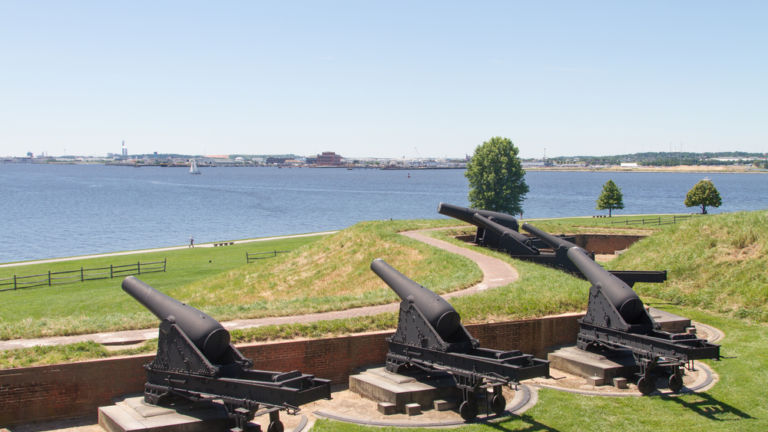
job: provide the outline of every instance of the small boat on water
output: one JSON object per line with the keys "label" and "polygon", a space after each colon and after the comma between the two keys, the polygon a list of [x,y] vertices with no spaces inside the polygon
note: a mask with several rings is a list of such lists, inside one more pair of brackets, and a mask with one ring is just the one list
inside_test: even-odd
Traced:
{"label": "small boat on water", "polygon": [[191,159],[190,162],[190,168],[189,173],[194,175],[198,175],[201,174],[201,173],[197,165],[197,163],[195,159]]}

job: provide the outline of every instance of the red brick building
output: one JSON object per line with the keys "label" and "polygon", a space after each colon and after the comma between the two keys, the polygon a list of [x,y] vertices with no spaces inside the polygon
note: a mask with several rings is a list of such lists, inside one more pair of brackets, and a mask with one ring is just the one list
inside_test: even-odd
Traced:
{"label": "red brick building", "polygon": [[334,152],[323,152],[322,154],[318,154],[317,159],[317,166],[337,166],[342,164],[342,157]]}

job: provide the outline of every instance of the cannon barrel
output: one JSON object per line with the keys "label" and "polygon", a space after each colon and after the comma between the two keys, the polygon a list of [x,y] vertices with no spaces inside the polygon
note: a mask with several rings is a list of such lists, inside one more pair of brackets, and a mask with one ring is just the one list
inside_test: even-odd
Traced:
{"label": "cannon barrel", "polygon": [[522,227],[524,230],[530,233],[539,238],[551,247],[556,249],[559,248],[569,249],[578,246],[573,243],[548,233],[537,228],[525,222]]}
{"label": "cannon barrel", "polygon": [[474,213],[473,218],[474,224],[481,226],[499,236],[503,240],[506,238],[510,238],[523,245],[529,248],[533,248],[530,238],[512,229],[506,227],[478,213]]}
{"label": "cannon barrel", "polygon": [[441,337],[446,338],[451,335],[461,326],[459,314],[455,310],[447,301],[440,296],[410,279],[392,267],[383,260],[378,258],[373,260],[370,267],[402,300],[411,300]]}
{"label": "cannon barrel", "polygon": [[608,299],[614,306],[627,323],[632,324],[637,323],[644,313],[644,306],[642,302],[635,292],[625,283],[620,279],[604,269],[587,255],[584,250],[578,247],[573,247],[568,250],[567,255],[570,260],[589,281],[595,286],[599,287]]}
{"label": "cannon barrel", "polygon": [[438,213],[464,221],[471,224],[476,224],[473,220],[473,215],[477,213],[487,218],[493,218],[496,223],[516,231],[520,228],[517,219],[510,215],[498,212],[486,210],[481,210],[453,205],[441,202],[438,206]]}
{"label": "cannon barrel", "polygon": [[122,286],[123,290],[129,294],[161,320],[166,320],[177,325],[203,354],[213,363],[220,357],[229,346],[230,340],[230,334],[217,320],[194,308],[178,301],[156,290],[147,284],[132,276],[123,279]]}

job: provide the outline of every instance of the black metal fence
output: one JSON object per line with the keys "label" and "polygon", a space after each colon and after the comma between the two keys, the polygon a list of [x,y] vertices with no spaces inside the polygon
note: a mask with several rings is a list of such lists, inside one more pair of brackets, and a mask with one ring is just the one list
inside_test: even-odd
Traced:
{"label": "black metal fence", "polygon": [[246,260],[248,264],[257,260],[276,257],[279,253],[286,253],[290,251],[279,251],[275,250],[270,252],[262,252],[252,253],[246,252]]}
{"label": "black metal fence", "polygon": [[43,274],[20,276],[14,274],[13,277],[5,278],[0,278],[0,292],[4,291],[43,286],[50,286],[94,280],[106,279],[131,275],[139,275],[144,273],[165,272],[166,270],[167,258],[162,261],[152,262],[138,262],[134,264],[118,265],[111,265],[107,267],[93,268],[81,268],[76,270],[49,272]]}
{"label": "black metal fence", "polygon": [[678,221],[690,219],[693,215],[672,215],[668,216],[660,216],[637,219],[613,220],[609,223],[612,225],[660,225],[674,224],[678,222]]}

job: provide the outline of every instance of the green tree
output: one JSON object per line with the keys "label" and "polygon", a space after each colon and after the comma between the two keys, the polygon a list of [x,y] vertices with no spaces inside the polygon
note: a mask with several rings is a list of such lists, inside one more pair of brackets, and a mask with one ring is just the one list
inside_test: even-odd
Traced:
{"label": "green tree", "polygon": [[719,207],[722,203],[722,202],[719,192],[715,187],[712,181],[706,178],[698,182],[687,194],[684,203],[687,207],[701,206],[701,214],[707,214],[706,206]]}
{"label": "green tree", "polygon": [[612,217],[612,209],[622,209],[624,208],[622,192],[612,180],[608,180],[604,185],[601,194],[598,199],[596,209],[602,210],[607,208],[609,211],[609,217]]}
{"label": "green tree", "polygon": [[522,213],[522,207],[521,203],[529,189],[524,179],[525,173],[518,155],[519,151],[509,138],[494,137],[477,147],[471,159],[468,163],[465,175],[469,182],[469,199],[471,206],[476,208],[514,214]]}

